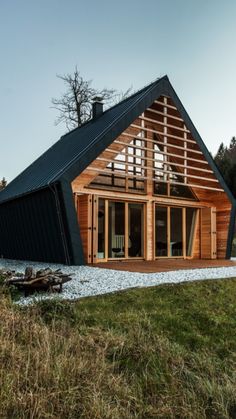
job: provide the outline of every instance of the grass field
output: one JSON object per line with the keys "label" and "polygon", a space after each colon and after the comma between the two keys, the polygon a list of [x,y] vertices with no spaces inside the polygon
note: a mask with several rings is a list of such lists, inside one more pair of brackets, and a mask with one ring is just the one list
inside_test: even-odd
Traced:
{"label": "grass field", "polygon": [[74,303],[44,301],[36,306],[22,309],[12,304],[7,291],[1,290],[0,325],[0,394],[1,418],[89,418],[93,419],[118,418],[236,418],[236,279],[226,279],[132,290],[104,296],[84,299]]}

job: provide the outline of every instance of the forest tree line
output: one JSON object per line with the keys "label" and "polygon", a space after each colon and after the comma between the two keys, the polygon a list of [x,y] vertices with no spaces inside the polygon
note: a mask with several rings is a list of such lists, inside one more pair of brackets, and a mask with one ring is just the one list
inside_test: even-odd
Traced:
{"label": "forest tree line", "polygon": [[229,188],[235,197],[236,197],[236,137],[232,137],[232,138],[228,147],[222,142],[219,147],[217,152],[214,158],[214,160]]}

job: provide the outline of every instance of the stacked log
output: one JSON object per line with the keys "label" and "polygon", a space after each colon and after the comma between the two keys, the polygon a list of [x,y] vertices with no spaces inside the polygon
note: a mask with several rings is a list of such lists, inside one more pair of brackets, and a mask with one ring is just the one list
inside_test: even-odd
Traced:
{"label": "stacked log", "polygon": [[35,272],[31,266],[27,266],[24,273],[17,273],[14,271],[5,270],[0,271],[0,274],[4,279],[5,284],[9,286],[12,285],[16,286],[19,289],[24,291],[26,296],[36,291],[62,292],[62,284],[71,280],[71,274],[66,274],[61,271],[61,269],[53,270],[50,268],[41,269]]}

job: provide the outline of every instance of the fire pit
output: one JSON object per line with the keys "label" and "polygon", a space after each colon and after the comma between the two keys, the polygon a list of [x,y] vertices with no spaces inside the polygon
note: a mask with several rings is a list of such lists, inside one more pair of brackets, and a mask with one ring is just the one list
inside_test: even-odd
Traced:
{"label": "fire pit", "polygon": [[14,285],[20,290],[24,291],[26,297],[27,296],[37,291],[57,292],[61,292],[63,284],[71,280],[71,274],[65,274],[59,269],[53,271],[51,268],[47,268],[39,270],[35,272],[31,266],[25,268],[25,273],[17,273],[14,271],[2,271],[1,274],[5,279],[5,284],[11,286],[9,285]]}

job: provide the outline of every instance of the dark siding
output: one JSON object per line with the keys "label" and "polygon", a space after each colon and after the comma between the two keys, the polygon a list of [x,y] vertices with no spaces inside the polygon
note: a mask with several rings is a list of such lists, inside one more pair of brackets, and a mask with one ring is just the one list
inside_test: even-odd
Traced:
{"label": "dark siding", "polygon": [[233,204],[231,211],[230,223],[228,233],[228,237],[226,253],[226,259],[230,259],[231,258],[232,248],[232,244],[234,236],[236,219],[236,203]]}
{"label": "dark siding", "polygon": [[5,203],[0,206],[0,255],[6,258],[26,260],[62,263],[66,263],[65,248],[63,242],[54,193],[49,189],[45,189]]}
{"label": "dark siding", "polygon": [[60,199],[61,217],[63,221],[63,227],[67,240],[68,264],[83,265],[84,263],[84,256],[82,243],[80,234],[80,230],[79,225],[77,220],[77,216],[75,208],[74,199],[71,184],[67,182],[62,182],[57,184],[57,188],[59,199]]}

